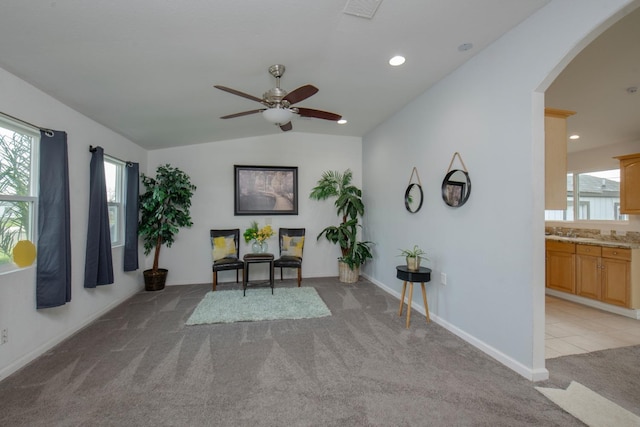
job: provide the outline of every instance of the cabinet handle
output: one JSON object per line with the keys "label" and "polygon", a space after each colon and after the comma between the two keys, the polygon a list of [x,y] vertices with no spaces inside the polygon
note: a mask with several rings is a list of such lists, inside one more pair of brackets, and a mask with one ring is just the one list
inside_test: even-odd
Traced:
{"label": "cabinet handle", "polygon": [[618,254],[617,251],[613,251],[613,255],[617,255]]}

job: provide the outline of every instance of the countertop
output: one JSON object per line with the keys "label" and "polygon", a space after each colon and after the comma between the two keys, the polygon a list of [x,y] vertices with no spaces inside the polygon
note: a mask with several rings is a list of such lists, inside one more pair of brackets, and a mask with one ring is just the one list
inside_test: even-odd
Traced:
{"label": "countertop", "polygon": [[571,237],[552,235],[545,235],[545,239],[550,240],[554,240],[580,244],[593,245],[608,247],[616,247],[621,248],[636,249],[640,248],[640,243],[627,242],[607,240],[603,240],[594,238],[574,237]]}

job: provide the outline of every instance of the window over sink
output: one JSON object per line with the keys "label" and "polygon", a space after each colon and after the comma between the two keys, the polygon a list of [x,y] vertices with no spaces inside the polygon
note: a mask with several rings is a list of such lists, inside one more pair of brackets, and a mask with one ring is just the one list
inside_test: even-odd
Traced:
{"label": "window over sink", "polygon": [[567,210],[545,210],[545,220],[550,221],[617,221],[628,222],[628,215],[620,214],[620,169],[607,170],[581,173],[567,173]]}

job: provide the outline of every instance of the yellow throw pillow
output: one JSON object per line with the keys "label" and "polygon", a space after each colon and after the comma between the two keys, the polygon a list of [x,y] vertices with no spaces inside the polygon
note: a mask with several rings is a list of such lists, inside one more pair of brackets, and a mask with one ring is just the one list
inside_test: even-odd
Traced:
{"label": "yellow throw pillow", "polygon": [[304,236],[283,236],[281,256],[293,256],[297,257],[302,258],[303,249],[304,241]]}
{"label": "yellow throw pillow", "polygon": [[224,258],[233,257],[235,258],[236,254],[235,240],[233,235],[230,236],[222,237],[217,237],[213,238],[212,246],[213,246],[212,256],[214,261]]}

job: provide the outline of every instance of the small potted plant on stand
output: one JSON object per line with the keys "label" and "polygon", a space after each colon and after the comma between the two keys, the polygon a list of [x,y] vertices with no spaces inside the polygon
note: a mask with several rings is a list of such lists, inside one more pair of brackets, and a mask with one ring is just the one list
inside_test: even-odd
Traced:
{"label": "small potted plant on stand", "polygon": [[409,250],[410,249],[400,249],[401,253],[397,256],[402,256],[406,257],[407,269],[413,271],[418,271],[420,268],[420,260],[423,259],[428,259],[428,258],[421,256],[427,253],[421,249],[420,249],[418,245],[414,245],[413,249]]}
{"label": "small potted plant on stand", "polygon": [[153,265],[152,269],[143,271],[146,291],[164,290],[168,269],[159,269],[159,256],[162,245],[171,246],[180,227],[189,227],[193,224],[190,215],[191,198],[196,189],[195,185],[191,184],[189,176],[179,169],[166,164],[158,167],[154,178],[141,174],[142,182],[147,191],[139,196],[139,207],[141,214],[138,231],[143,240],[145,256],[155,249]]}
{"label": "small potted plant on stand", "polygon": [[351,184],[352,173],[348,168],[343,174],[333,171],[324,172],[322,176],[310,193],[310,198],[316,200],[325,200],[331,197],[336,197],[335,205],[338,215],[342,220],[338,226],[330,226],[321,231],[317,237],[318,240],[324,235],[327,240],[340,246],[341,255],[338,259],[339,263],[339,281],[345,283],[355,283],[359,279],[359,267],[373,257],[371,250],[372,241],[358,241],[359,218],[363,215],[365,210],[362,198],[362,190]]}

